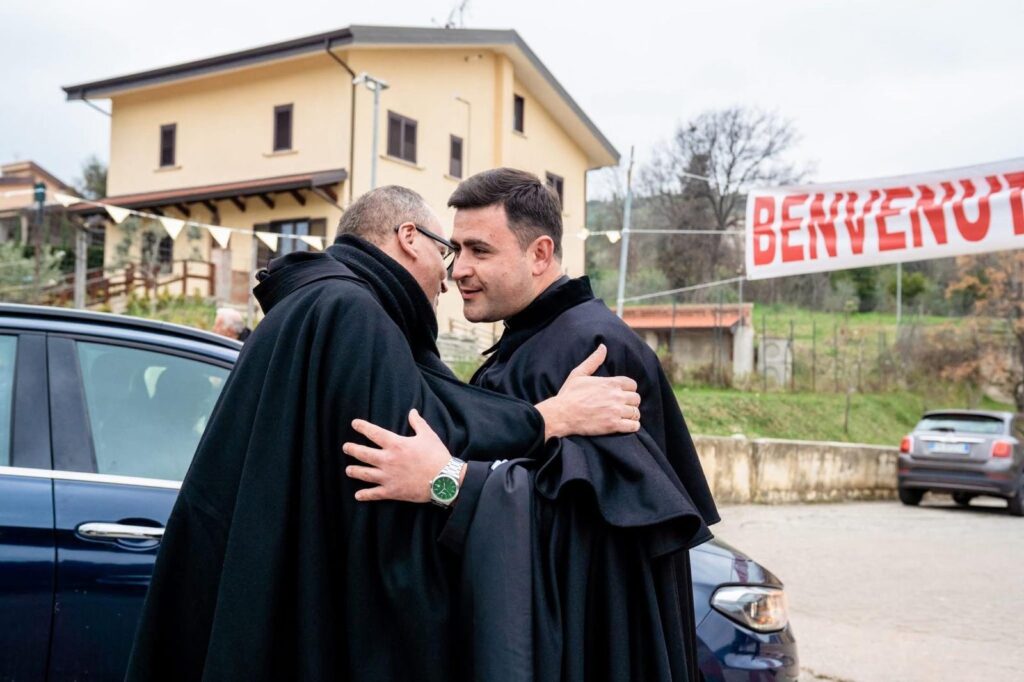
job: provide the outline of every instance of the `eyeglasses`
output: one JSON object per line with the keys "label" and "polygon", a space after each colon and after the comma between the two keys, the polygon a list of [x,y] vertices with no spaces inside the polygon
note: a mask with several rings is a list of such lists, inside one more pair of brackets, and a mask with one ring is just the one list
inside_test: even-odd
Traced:
{"label": "eyeglasses", "polygon": [[[454,244],[445,238],[434,233],[418,224],[412,223],[416,230],[425,236],[441,245],[443,249],[441,253],[448,277],[451,278],[453,271],[457,250]],[[402,225],[394,227],[396,233],[401,229]]]}

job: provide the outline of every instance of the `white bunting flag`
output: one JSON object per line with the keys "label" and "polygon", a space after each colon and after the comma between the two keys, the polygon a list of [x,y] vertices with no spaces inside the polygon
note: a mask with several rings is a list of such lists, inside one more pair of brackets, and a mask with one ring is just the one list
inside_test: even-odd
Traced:
{"label": "white bunting flag", "polygon": [[72,205],[81,201],[80,198],[72,195],[55,192],[54,191],[53,195],[56,200],[64,207],[68,207]]}
{"label": "white bunting flag", "polygon": [[318,236],[299,236],[300,240],[304,242],[313,248],[317,250],[323,250],[323,238]]}
{"label": "white bunting flag", "polygon": [[230,238],[232,230],[230,228],[213,226],[205,226],[213,238],[221,248],[227,248]]}
{"label": "white bunting flag", "polygon": [[185,221],[179,219],[168,217],[160,217],[159,219],[167,233],[172,240],[176,240],[183,229],[185,225]]}
{"label": "white bunting flag", "polygon": [[120,224],[132,214],[131,210],[117,206],[105,205],[105,208],[109,216],[113,219],[115,223]]}
{"label": "white bunting flag", "polygon": [[279,236],[278,234],[266,232],[258,231],[255,234],[270,250],[276,252],[278,248]]}

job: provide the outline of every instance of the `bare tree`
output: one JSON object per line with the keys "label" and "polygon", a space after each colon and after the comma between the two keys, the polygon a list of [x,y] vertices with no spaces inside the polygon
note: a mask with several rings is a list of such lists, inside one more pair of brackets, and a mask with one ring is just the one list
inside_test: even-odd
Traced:
{"label": "bare tree", "polygon": [[[707,229],[719,231],[738,228],[742,223],[746,191],[752,186],[778,185],[799,180],[805,174],[784,159],[798,139],[793,123],[773,113],[742,106],[704,112],[676,131],[670,143],[658,151],[654,159],[641,173],[640,184],[643,195],[651,202],[652,217],[658,222],[657,229]],[[674,239],[666,238],[659,260],[671,283],[680,286],[735,273],[741,266],[738,239],[712,235],[698,235]]]}

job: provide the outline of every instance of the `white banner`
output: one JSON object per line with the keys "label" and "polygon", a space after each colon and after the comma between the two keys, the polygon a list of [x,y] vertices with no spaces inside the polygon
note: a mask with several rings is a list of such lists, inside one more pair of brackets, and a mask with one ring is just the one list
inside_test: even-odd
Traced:
{"label": "white banner", "polygon": [[210,226],[205,226],[213,238],[222,249],[227,249],[232,232],[231,228]]}
{"label": "white banner", "polygon": [[54,198],[64,207],[68,207],[82,200],[79,197],[58,192],[53,192]]}
{"label": "white banner", "polygon": [[917,175],[854,182],[754,190],[748,195],[746,211],[746,276],[750,280],[980,253],[1024,247],[1024,158],[1009,161]]}
{"label": "white banner", "polygon": [[278,248],[279,238],[279,234],[260,231],[256,231],[255,233],[259,240],[265,244],[271,251],[276,252]]}
{"label": "white banner", "polygon": [[130,209],[109,205],[104,205],[104,207],[109,216],[118,224],[123,222],[133,213]]}
{"label": "white banner", "polygon": [[313,248],[317,250],[323,250],[323,238],[319,236],[299,236],[299,239]]}
{"label": "white banner", "polygon": [[176,240],[186,224],[184,220],[168,217],[160,217],[159,220],[172,241]]}

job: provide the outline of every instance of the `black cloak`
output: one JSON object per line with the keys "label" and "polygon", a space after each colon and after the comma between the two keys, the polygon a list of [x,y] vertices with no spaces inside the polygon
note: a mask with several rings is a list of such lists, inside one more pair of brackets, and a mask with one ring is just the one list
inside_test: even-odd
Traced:
{"label": "black cloak", "polygon": [[[528,454],[543,442],[543,420],[530,404],[461,384],[440,362],[435,344],[436,320],[423,292],[408,272],[377,248],[355,237],[343,237],[323,254],[296,254],[277,260],[255,292],[267,315],[246,343],[215,408],[169,520],[130,659],[128,681],[419,680],[446,682],[456,677],[462,644],[456,641],[452,612],[458,608],[457,556],[436,542],[442,531],[455,538],[472,515],[474,496],[487,478],[489,460]],[[429,505],[387,502],[359,503],[352,498],[359,483],[344,476],[343,442],[360,438],[349,425],[360,417],[396,432],[408,433],[408,411],[417,407],[454,453],[471,462],[460,499],[452,512]]]}
{"label": "black cloak", "polygon": [[720,520],[677,401],[655,353],[592,293],[587,279],[560,279],[520,313],[506,321],[506,331],[471,383],[535,403],[556,393],[568,375],[600,342],[608,347],[608,357],[598,374],[630,376],[639,383],[643,429],[637,434],[587,438],[569,438],[550,444],[543,460],[516,460],[497,467],[484,484],[467,536],[447,543],[464,555],[463,607],[464,639],[472,644],[466,664],[475,680],[626,681],[699,681],[688,549],[711,538],[708,526]]}

